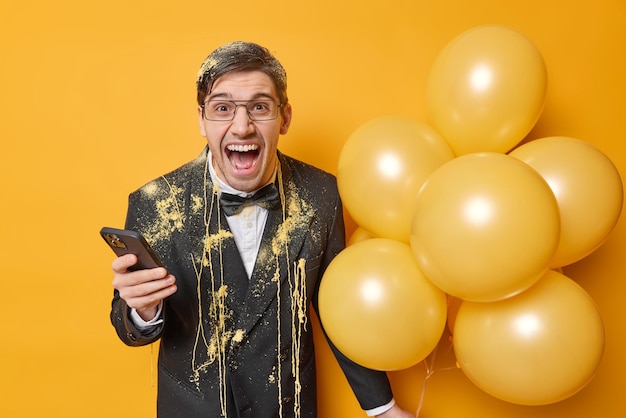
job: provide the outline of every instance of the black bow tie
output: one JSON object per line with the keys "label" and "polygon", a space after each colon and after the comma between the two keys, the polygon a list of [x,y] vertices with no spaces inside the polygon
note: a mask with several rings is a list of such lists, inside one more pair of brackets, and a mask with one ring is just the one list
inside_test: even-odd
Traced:
{"label": "black bow tie", "polygon": [[265,186],[249,197],[243,197],[227,193],[221,193],[220,197],[220,201],[222,208],[227,216],[231,216],[240,213],[244,207],[251,205],[257,205],[269,210],[278,207],[280,200],[279,192],[273,183]]}

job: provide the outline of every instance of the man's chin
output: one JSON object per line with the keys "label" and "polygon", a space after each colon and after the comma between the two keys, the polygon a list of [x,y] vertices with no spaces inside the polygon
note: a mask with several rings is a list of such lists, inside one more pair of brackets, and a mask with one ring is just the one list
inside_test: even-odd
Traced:
{"label": "man's chin", "polygon": [[244,192],[250,192],[256,190],[262,186],[262,181],[258,175],[242,175],[242,173],[232,173],[226,178],[226,183],[237,190]]}

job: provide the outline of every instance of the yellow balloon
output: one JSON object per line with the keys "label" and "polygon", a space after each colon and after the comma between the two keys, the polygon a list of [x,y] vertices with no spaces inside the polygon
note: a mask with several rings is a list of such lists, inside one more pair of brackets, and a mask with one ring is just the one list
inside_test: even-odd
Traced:
{"label": "yellow balloon", "polygon": [[609,158],[594,146],[578,139],[567,137],[548,137],[529,142],[510,152],[510,155],[523,161],[540,173],[550,186],[558,201],[561,223],[561,236],[556,252],[551,263],[552,268],[568,265],[585,257],[597,249],[606,239],[615,226],[620,216],[623,202],[623,187],[619,172]]}
{"label": "yellow balloon", "polygon": [[319,296],[319,309],[320,319],[329,338],[342,353],[355,362],[369,368],[379,370],[398,370],[407,368],[420,362],[435,348],[443,332],[446,321],[446,295],[431,284],[419,269],[407,244],[384,238],[373,238],[356,243],[342,251],[327,268],[320,285]]}
{"label": "yellow balloon", "polygon": [[357,227],[355,231],[351,234],[346,244],[348,246],[352,245],[358,242],[364,241],[364,240],[373,238],[375,237],[373,234],[361,227]]}
{"label": "yellow balloon", "polygon": [[530,287],[545,273],[556,248],[559,236],[559,218],[556,200],[550,188],[540,175],[526,164],[505,154],[495,153],[475,153],[459,157],[443,165],[430,176],[418,195],[411,236],[411,247],[422,270],[433,283],[448,294],[466,300],[488,302],[507,298]]}
{"label": "yellow balloon", "polygon": [[397,116],[386,116],[374,119],[356,129],[343,146],[339,159],[337,176],[339,191],[346,209],[358,225],[369,231],[375,236],[399,240],[408,243],[414,202],[419,189],[428,176],[439,166],[454,157],[449,145],[429,126],[412,118]]}
{"label": "yellow balloon", "polygon": [[535,124],[543,109],[547,80],[545,63],[538,49],[526,38],[518,32],[503,26],[492,25],[478,27],[465,32],[454,39],[442,50],[432,67],[427,86],[427,106],[431,124],[450,145],[457,156],[469,153],[484,151],[506,152],[520,142]]}
{"label": "yellow balloon", "polygon": [[521,294],[506,300],[490,303],[463,302],[457,314],[454,332],[454,347],[459,365],[464,372],[479,388],[495,397],[512,403],[526,405],[544,405],[560,401],[577,393],[592,379],[603,356],[604,344],[604,330],[601,318],[591,297],[575,282],[555,271],[549,271],[537,284]]}

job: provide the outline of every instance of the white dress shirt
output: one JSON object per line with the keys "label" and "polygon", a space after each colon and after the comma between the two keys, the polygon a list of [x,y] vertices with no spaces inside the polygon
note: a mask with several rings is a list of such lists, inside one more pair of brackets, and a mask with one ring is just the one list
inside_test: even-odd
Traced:
{"label": "white dress shirt", "polygon": [[[249,279],[251,277],[254,266],[256,260],[268,215],[268,210],[257,205],[250,205],[244,207],[240,213],[232,216],[227,216],[227,221],[242,259],[246,271]],[[219,193],[227,193],[244,197],[248,197],[255,193],[258,189],[252,192],[243,192],[235,189],[223,182],[216,174],[212,164],[209,164],[209,171],[212,181],[218,184]],[[273,182],[276,174],[274,174],[271,181]],[[212,158],[210,151],[208,158]]]}

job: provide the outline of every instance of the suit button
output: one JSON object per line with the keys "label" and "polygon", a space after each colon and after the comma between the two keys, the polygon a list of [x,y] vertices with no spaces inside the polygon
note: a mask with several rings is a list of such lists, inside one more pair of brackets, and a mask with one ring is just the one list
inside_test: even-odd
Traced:
{"label": "suit button", "polygon": [[285,361],[287,358],[287,354],[284,353],[280,355],[280,359],[281,361]]}
{"label": "suit button", "polygon": [[293,399],[291,399],[293,398],[288,396],[283,398],[283,403],[291,403]]}

